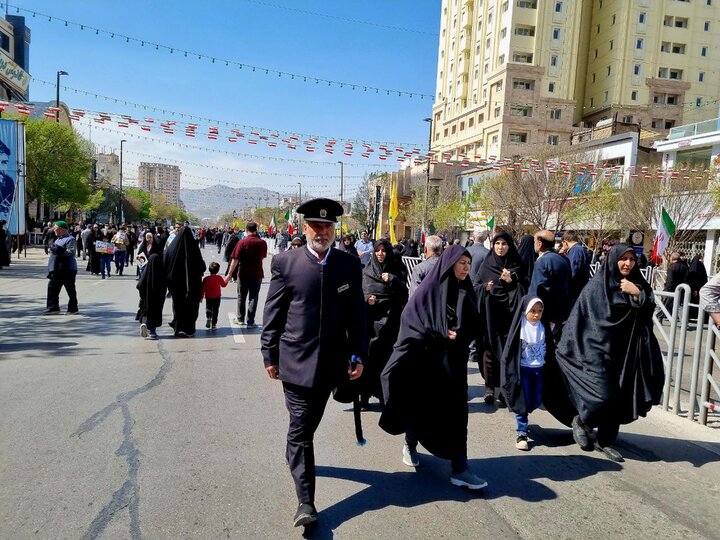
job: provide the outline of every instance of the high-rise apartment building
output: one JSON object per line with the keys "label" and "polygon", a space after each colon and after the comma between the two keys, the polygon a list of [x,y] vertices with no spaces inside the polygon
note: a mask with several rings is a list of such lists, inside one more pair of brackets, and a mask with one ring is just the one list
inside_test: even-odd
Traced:
{"label": "high-rise apartment building", "polygon": [[437,82],[431,138],[433,151],[450,159],[527,155],[540,146],[569,143],[575,125],[583,127],[610,118],[657,130],[662,135],[674,124],[714,117],[717,107],[704,106],[719,98],[719,61],[711,43],[718,43],[720,22],[714,0],[442,0]]}
{"label": "high-rise apartment building", "polygon": [[180,183],[181,171],[178,166],[161,163],[153,163],[141,162],[138,171],[138,181],[140,189],[146,190],[151,193],[162,193],[168,203],[174,206],[180,206]]}
{"label": "high-rise apartment building", "polygon": [[107,154],[101,153],[95,155],[96,163],[96,171],[97,179],[101,184],[106,183],[111,186],[118,188],[119,186],[119,157],[116,153]]}

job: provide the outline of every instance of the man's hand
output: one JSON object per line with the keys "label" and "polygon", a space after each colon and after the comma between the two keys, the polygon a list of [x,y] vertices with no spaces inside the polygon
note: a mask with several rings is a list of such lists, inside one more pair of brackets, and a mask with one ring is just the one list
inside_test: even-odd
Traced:
{"label": "man's hand", "polygon": [[271,365],[267,367],[266,366],[266,371],[271,379],[275,379],[275,380],[279,379],[279,366],[277,365]]}
{"label": "man's hand", "polygon": [[360,377],[363,371],[363,366],[360,362],[355,364],[355,368],[353,371],[352,363],[349,363],[348,372],[350,379],[350,380],[354,380]]}

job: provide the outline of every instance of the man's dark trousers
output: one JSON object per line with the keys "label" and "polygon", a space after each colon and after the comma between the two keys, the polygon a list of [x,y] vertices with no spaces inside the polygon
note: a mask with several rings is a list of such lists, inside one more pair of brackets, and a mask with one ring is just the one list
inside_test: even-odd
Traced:
{"label": "man's dark trousers", "polygon": [[315,466],[313,437],[323,416],[330,393],[329,389],[308,388],[288,383],[283,383],[286,404],[289,414],[289,426],[287,438],[286,457],[295,485],[298,502],[314,504],[315,490]]}
{"label": "man's dark trousers", "polygon": [[254,324],[260,290],[263,279],[247,278],[238,277],[238,310],[237,317],[241,320],[245,320],[246,308],[246,300],[247,302],[247,324]]}
{"label": "man's dark trousers", "polygon": [[59,304],[59,293],[64,285],[69,298],[67,312],[78,312],[78,303],[75,283],[77,270],[64,270],[62,271],[56,271],[51,273],[48,283],[47,300],[46,309],[56,311],[60,309]]}

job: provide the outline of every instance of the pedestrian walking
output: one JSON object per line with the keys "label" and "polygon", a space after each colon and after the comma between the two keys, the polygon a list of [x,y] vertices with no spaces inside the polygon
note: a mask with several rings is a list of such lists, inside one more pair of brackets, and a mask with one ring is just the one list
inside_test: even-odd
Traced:
{"label": "pedestrian walking", "polygon": [[417,264],[413,269],[411,276],[409,290],[409,296],[413,295],[421,283],[439,260],[442,253],[443,245],[442,240],[439,236],[431,235],[426,240],[424,247],[425,260]]}
{"label": "pedestrian walking", "polygon": [[162,324],[162,313],[166,297],[167,283],[167,278],[162,256],[158,254],[151,254],[139,279],[136,286],[140,296],[138,312],[135,319],[140,322],[140,335],[146,339],[155,341],[158,337],[157,330]]}
{"label": "pedestrian walking", "polygon": [[307,201],[297,208],[298,213],[304,214],[303,228],[309,244],[273,256],[271,267],[272,275],[265,305],[261,342],[264,364],[269,377],[281,381],[290,418],[285,455],[295,484],[298,506],[293,522],[295,526],[304,526],[316,521],[315,494],[315,464],[313,442],[315,432],[322,418],[331,390],[349,379],[357,379],[362,373],[366,351],[365,318],[360,260],[332,247],[335,223],[344,210],[337,201],[321,198]]}
{"label": "pedestrian walking", "polygon": [[256,222],[247,222],[244,238],[237,243],[231,255],[230,264],[225,279],[227,285],[238,267],[238,300],[236,318],[236,324],[245,324],[245,318],[247,313],[247,327],[252,329],[255,325],[255,319],[260,288],[264,275],[263,266],[263,260],[267,255],[267,243],[258,236]]}
{"label": "pedestrian walking", "polygon": [[8,267],[11,261],[9,245],[8,240],[7,231],[5,230],[6,220],[0,220],[0,270],[4,267]]}
{"label": "pedestrian walking", "polygon": [[76,240],[69,232],[69,225],[64,221],[57,221],[54,225],[53,235],[54,239],[48,247],[50,255],[48,262],[48,283],[46,309],[45,314],[55,314],[60,313],[59,295],[63,286],[68,296],[67,314],[72,315],[78,313],[78,302],[75,283],[77,271],[77,264],[75,256],[76,248]]}
{"label": "pedestrian walking", "polygon": [[355,248],[357,252],[363,266],[364,267],[369,264],[371,256],[373,252],[373,243],[368,237],[368,231],[361,231],[361,237],[355,244]]}
{"label": "pedestrian walking", "polygon": [[83,261],[87,259],[87,257],[90,252],[90,248],[89,244],[92,231],[92,226],[88,223],[83,229],[80,234],[81,239],[83,248],[82,253],[82,257]]}
{"label": "pedestrian walking", "polygon": [[562,329],[562,324],[566,321],[569,314],[569,290],[571,275],[570,264],[566,257],[554,252],[555,237],[554,232],[547,230],[542,230],[534,234],[534,248],[539,257],[535,262],[528,294],[539,298],[543,301],[544,309],[544,319],[549,322],[553,330],[552,336],[557,340]]}
{"label": "pedestrian walking", "polygon": [[173,319],[169,324],[174,330],[175,337],[191,337],[195,335],[202,287],[202,276],[207,269],[198,245],[189,226],[181,226],[172,242],[168,244],[164,256],[164,265],[167,276],[167,286],[172,299],[173,313]]}
{"label": "pedestrian walking", "polygon": [[127,235],[127,229],[125,225],[121,225],[119,230],[113,235],[111,241],[115,246],[114,254],[115,270],[115,274],[122,276],[126,261],[126,257],[129,243]]}
{"label": "pedestrian walking", "polygon": [[[656,305],[652,289],[640,273],[633,248],[626,244],[617,244],[611,248],[601,267],[581,293],[564,328],[556,353],[557,361],[567,381],[570,397],[578,413],[572,421],[572,430],[575,441],[585,450],[598,449],[614,461],[623,461],[621,454],[613,447],[621,425],[635,421],[639,416],[645,416],[652,406],[659,403],[664,383],[664,367],[659,345],[654,333],[652,317]],[[593,442],[593,428],[597,428],[597,436]]]}
{"label": "pedestrian walking", "polygon": [[479,319],[474,290],[468,276],[471,268],[471,256],[463,246],[453,245],[446,249],[440,259],[409,301],[402,313],[400,331],[391,357],[382,374],[382,382],[385,405],[380,421],[380,427],[392,435],[405,434],[402,456],[403,464],[414,467],[419,465],[417,446],[418,442],[435,456],[452,461],[452,473],[449,481],[454,485],[475,490],[484,488],[488,483],[474,474],[468,467],[467,452],[468,397],[467,368],[469,343],[477,334]]}
{"label": "pedestrian walking", "polygon": [[[100,269],[101,279],[106,279],[106,273],[109,280],[111,277],[111,267],[114,255],[113,253],[107,251],[107,247],[105,251],[101,251],[98,255],[100,262]],[[106,234],[101,234],[99,240],[105,243],[109,243],[109,236]]]}
{"label": "pedestrian walking", "polygon": [[206,329],[216,329],[222,293],[221,289],[227,285],[227,281],[220,276],[217,275],[220,269],[219,263],[215,262],[211,262],[208,267],[210,275],[203,278],[201,301],[204,297],[206,304]]}

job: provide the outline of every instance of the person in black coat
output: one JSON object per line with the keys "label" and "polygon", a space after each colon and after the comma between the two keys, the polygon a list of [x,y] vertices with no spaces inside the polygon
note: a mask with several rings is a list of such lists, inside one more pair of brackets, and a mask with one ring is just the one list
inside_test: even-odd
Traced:
{"label": "person in black coat", "polygon": [[167,286],[172,298],[173,310],[173,319],[169,324],[174,330],[176,337],[192,337],[195,333],[195,324],[198,317],[202,286],[202,277],[206,269],[206,265],[202,257],[199,246],[195,240],[191,228],[183,225],[164,253],[164,264],[167,275]]}
{"label": "person in black coat", "polygon": [[8,247],[8,242],[7,231],[5,230],[6,220],[0,220],[0,268],[10,266],[10,250]]}
{"label": "person in black coat", "polygon": [[537,254],[535,248],[535,240],[533,235],[528,234],[522,236],[518,245],[518,253],[522,261],[522,269],[520,281],[522,282],[526,289],[529,287],[533,274]]}
{"label": "person in black coat", "polygon": [[573,438],[585,450],[593,449],[592,430],[597,427],[597,437],[593,446],[615,461],[623,461],[622,456],[613,446],[618,434],[620,425],[632,422],[641,416],[645,416],[652,406],[659,403],[664,383],[664,365],[659,345],[653,330],[652,316],[655,305],[652,289],[642,276],[636,264],[636,255],[632,247],[619,243],[611,249],[601,267],[581,293],[564,328],[556,353],[557,362],[566,379],[571,400],[578,412],[572,421]]}
{"label": "person in black coat", "polygon": [[467,457],[468,388],[467,371],[469,343],[477,334],[479,320],[474,291],[468,276],[471,268],[471,256],[463,246],[453,245],[446,249],[438,261],[410,299],[402,314],[400,332],[391,357],[381,376],[385,405],[380,421],[380,428],[393,435],[405,434],[405,444],[403,448],[403,462],[410,467],[419,465],[416,448],[418,442],[434,455],[452,462],[451,484],[472,489],[482,489],[488,483],[473,474],[468,468]]}
{"label": "person in black coat", "polygon": [[156,329],[162,325],[162,314],[166,296],[167,284],[167,278],[162,256],[158,254],[150,254],[141,276],[136,286],[140,294],[139,308],[135,319],[140,322],[141,328],[140,332],[142,337],[152,340],[157,339]]}
{"label": "person in black coat", "polygon": [[535,249],[540,255],[535,262],[528,294],[539,297],[544,302],[544,319],[548,321],[553,328],[553,335],[557,340],[563,324],[566,320],[569,313],[569,288],[571,276],[571,269],[567,258],[555,252],[553,248],[555,240],[554,234],[550,231],[545,230],[535,233]]}
{"label": "person in black coat", "polygon": [[[505,232],[499,232],[493,238],[491,250],[483,263],[473,284],[478,298],[477,302],[481,317],[481,332],[482,340],[477,343],[478,353],[483,350],[483,376],[485,383],[484,401],[489,405],[495,402],[495,389],[500,386],[500,370],[499,359],[503,351],[514,314],[526,290],[521,281],[523,265],[511,236]],[[500,406],[505,406],[505,398],[501,393],[498,397]]]}
{"label": "person in black coat", "polygon": [[261,347],[265,368],[270,378],[282,381],[286,404],[290,415],[286,454],[299,502],[293,525],[303,526],[316,521],[315,494],[314,434],[321,420],[331,390],[351,379],[357,379],[363,372],[362,359],[366,358],[365,309],[362,286],[362,266],[359,258],[331,247],[334,239],[334,224],[344,211],[338,202],[327,199],[313,199],[299,206],[297,211],[305,216],[303,227],[309,244],[273,256],[271,267],[271,279],[264,310]]}
{"label": "person in black coat", "polygon": [[392,246],[388,240],[382,239],[375,244],[374,253],[369,263],[363,270],[363,292],[367,307],[367,317],[368,353],[363,376],[361,380],[361,405],[367,407],[370,396],[375,396],[383,403],[382,391],[380,385],[380,375],[390,356],[399,330],[400,316],[408,298],[408,289],[406,285],[406,276],[403,263],[396,259]]}
{"label": "person in black coat", "polygon": [[[674,292],[679,285],[686,283],[689,269],[687,264],[681,260],[680,252],[672,252],[670,258],[670,264],[667,270],[667,275],[665,285],[663,290],[666,292]],[[671,317],[672,315],[674,302],[672,297],[664,297],[663,303]],[[664,320],[665,315],[662,310],[658,310],[657,316],[660,321]]]}
{"label": "person in black coat", "polygon": [[[686,279],[686,283],[691,287],[691,302],[695,304],[699,304],[699,291],[708,281],[708,277],[706,269],[703,262],[704,257],[701,255],[695,255],[691,261]],[[698,308],[691,306],[690,313],[690,318],[697,318],[698,314]]]}

